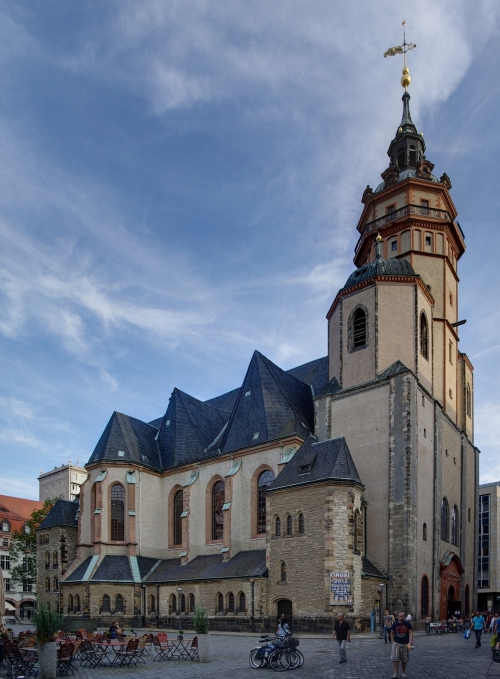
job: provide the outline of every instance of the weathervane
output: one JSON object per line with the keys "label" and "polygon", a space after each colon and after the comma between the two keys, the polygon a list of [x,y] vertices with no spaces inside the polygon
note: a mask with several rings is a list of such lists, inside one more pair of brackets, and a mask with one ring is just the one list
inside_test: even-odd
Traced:
{"label": "weathervane", "polygon": [[409,70],[406,64],[406,53],[411,50],[415,48],[417,45],[413,43],[406,43],[405,30],[406,21],[404,20],[402,21],[403,31],[403,44],[400,46],[395,46],[388,49],[384,54],[384,58],[388,56],[394,56],[397,54],[403,54],[404,58],[404,67],[402,73],[401,84],[405,89],[405,90],[409,87],[411,80],[409,73]]}

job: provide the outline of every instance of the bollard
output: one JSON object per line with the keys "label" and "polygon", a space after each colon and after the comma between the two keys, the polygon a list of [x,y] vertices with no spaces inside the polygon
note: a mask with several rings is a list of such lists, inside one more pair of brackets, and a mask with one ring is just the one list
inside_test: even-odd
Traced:
{"label": "bollard", "polygon": [[373,634],[375,631],[375,611],[372,610],[371,612],[370,625],[370,632]]}

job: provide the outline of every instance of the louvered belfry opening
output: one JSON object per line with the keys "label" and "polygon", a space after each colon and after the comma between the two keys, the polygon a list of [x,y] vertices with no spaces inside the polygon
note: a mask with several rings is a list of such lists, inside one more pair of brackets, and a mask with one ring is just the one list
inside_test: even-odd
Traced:
{"label": "louvered belfry opening", "polygon": [[366,315],[363,309],[359,308],[355,312],[353,318],[353,348],[356,349],[366,346]]}

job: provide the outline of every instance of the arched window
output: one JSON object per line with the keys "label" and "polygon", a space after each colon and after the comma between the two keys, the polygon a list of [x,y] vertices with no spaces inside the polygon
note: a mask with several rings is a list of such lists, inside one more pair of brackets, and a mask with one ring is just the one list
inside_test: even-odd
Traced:
{"label": "arched window", "polygon": [[221,592],[217,596],[217,612],[220,613],[224,613],[224,598]]}
{"label": "arched window", "polygon": [[298,519],[298,532],[299,534],[303,534],[305,531],[304,515],[301,513],[300,512]]}
{"label": "arched window", "polygon": [[188,598],[189,611],[190,613],[194,613],[195,609],[195,598],[194,594],[190,594]]}
{"label": "arched window", "polygon": [[287,535],[290,536],[292,535],[292,519],[291,515],[288,515],[286,519],[286,525]]}
{"label": "arched window", "polygon": [[447,499],[443,498],[441,505],[441,539],[445,541],[449,541],[449,507]]}
{"label": "arched window", "polygon": [[350,330],[351,338],[351,351],[359,349],[365,348],[367,344],[367,318],[366,313],[363,308],[358,307],[355,311],[351,318],[351,326]]}
{"label": "arched window", "polygon": [[426,575],[423,575],[421,582],[421,617],[424,618],[429,615],[429,581]]}
{"label": "arched window", "polygon": [[174,541],[174,545],[182,545],[182,518],[181,518],[183,511],[183,490],[181,489],[175,493],[174,500],[173,532]]}
{"label": "arched window", "polygon": [[400,170],[404,168],[405,166],[405,158],[406,154],[404,148],[402,148],[398,150],[397,155],[397,164]]}
{"label": "arched window", "polygon": [[464,605],[464,614],[466,618],[469,617],[470,613],[470,591],[469,586],[470,585],[466,584],[464,598],[465,598]]}
{"label": "arched window", "polygon": [[428,360],[429,356],[429,335],[428,324],[426,316],[423,311],[420,316],[420,351],[423,357]]}
{"label": "arched window", "polygon": [[123,541],[125,537],[125,495],[123,486],[116,484],[111,487],[111,541]]}
{"label": "arched window", "polygon": [[58,553],[59,552],[55,551],[53,553],[53,567],[54,569],[58,568]]}
{"label": "arched window", "polygon": [[423,523],[423,540],[426,541],[427,541],[427,524],[425,523]]}
{"label": "arched window", "polygon": [[459,527],[458,522],[459,516],[458,509],[456,505],[453,506],[451,517],[451,540],[452,544],[458,546],[458,537]]}
{"label": "arched window", "polygon": [[276,517],[275,524],[275,534],[278,538],[279,537],[281,536],[281,522],[280,517]]}
{"label": "arched window", "polygon": [[74,604],[73,603],[73,597],[74,596],[70,595],[68,597],[68,603],[67,607],[68,613],[73,612],[73,608]]}
{"label": "arched window", "polygon": [[110,604],[110,599],[109,595],[105,594],[102,599],[102,611],[105,612],[110,612],[111,609]]}
{"label": "arched window", "polygon": [[469,383],[467,383],[466,392],[466,412],[468,417],[470,418],[471,416],[472,411],[471,392],[471,388]]}
{"label": "arched window", "polygon": [[409,148],[409,165],[415,167],[416,167],[417,161],[417,154],[415,146],[411,145]]}
{"label": "arched window", "polygon": [[154,613],[156,609],[155,608],[155,596],[151,594],[149,597],[148,604],[148,612],[150,613]]}
{"label": "arched window", "polygon": [[235,606],[234,595],[231,591],[228,595],[227,600],[228,605],[227,608],[228,612],[233,613],[235,612]]}
{"label": "arched window", "polygon": [[265,492],[270,485],[274,480],[274,475],[272,471],[266,470],[260,474],[257,486],[257,533],[262,534],[266,532],[266,499]]}
{"label": "arched window", "polygon": [[7,520],[3,520],[2,523],[2,531],[5,532],[10,532],[10,522]]}
{"label": "arched window", "polygon": [[123,612],[124,608],[124,604],[122,595],[117,595],[115,601],[115,612]]}
{"label": "arched window", "polygon": [[45,567],[46,569],[50,568],[50,553],[48,550],[45,555]]}
{"label": "arched window", "polygon": [[222,508],[224,504],[224,484],[221,480],[214,484],[212,491],[212,540],[223,540],[223,513]]}
{"label": "arched window", "polygon": [[74,608],[75,612],[80,612],[80,598],[78,594],[76,594],[74,600]]}
{"label": "arched window", "polygon": [[286,582],[287,578],[287,573],[286,564],[283,560],[280,565],[280,579],[282,582]]}
{"label": "arched window", "polygon": [[180,612],[183,613],[187,612],[186,611],[186,598],[184,594],[182,592],[179,597]]}
{"label": "arched window", "polygon": [[245,595],[242,591],[239,595],[239,612],[241,613],[245,613],[246,611],[246,600]]}
{"label": "arched window", "polygon": [[172,594],[170,603],[171,613],[176,613],[177,611],[177,599],[175,594]]}

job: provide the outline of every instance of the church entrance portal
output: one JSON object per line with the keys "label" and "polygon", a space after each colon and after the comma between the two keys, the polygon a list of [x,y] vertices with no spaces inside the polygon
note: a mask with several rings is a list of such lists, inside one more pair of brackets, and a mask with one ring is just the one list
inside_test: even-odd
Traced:
{"label": "church entrance portal", "polygon": [[292,601],[287,599],[283,599],[278,602],[278,618],[280,618],[282,614],[284,614],[291,628],[292,626]]}
{"label": "church entrance portal", "polygon": [[461,577],[464,571],[459,558],[454,552],[447,552],[444,557],[440,565],[440,576],[441,580],[440,599],[440,619],[445,620],[452,615],[456,615],[457,617],[461,617],[461,602],[460,598],[461,584]]}

